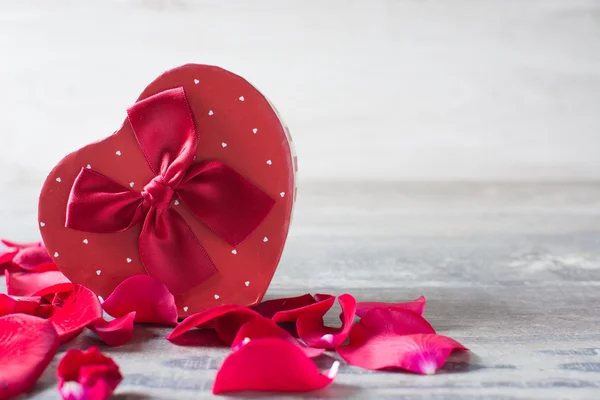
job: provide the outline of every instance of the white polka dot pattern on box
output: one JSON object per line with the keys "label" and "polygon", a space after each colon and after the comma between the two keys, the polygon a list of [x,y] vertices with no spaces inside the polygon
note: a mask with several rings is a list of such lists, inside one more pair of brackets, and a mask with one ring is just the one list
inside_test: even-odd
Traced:
{"label": "white polka dot pattern on box", "polygon": [[126,258],[127,263],[131,263],[132,261],[132,259],[130,258]]}
{"label": "white polka dot pattern on box", "polygon": [[86,237],[83,241],[84,244],[88,244],[89,242],[87,238]]}
{"label": "white polka dot pattern on box", "polygon": [[59,177],[57,177],[56,180],[56,182],[60,183],[61,182],[61,178]]}
{"label": "white polka dot pattern on box", "polygon": [[217,294],[214,294],[214,299],[217,300],[221,297]]}
{"label": "white polka dot pattern on box", "polygon": [[117,150],[115,154],[118,156],[121,156],[122,154],[120,150],[118,150],[118,152]]}
{"label": "white polka dot pattern on box", "polygon": [[245,100],[244,96],[240,96],[239,99],[239,100],[243,102]]}
{"label": "white polka dot pattern on box", "polygon": [[194,84],[199,84],[200,81],[198,79],[194,79]]}

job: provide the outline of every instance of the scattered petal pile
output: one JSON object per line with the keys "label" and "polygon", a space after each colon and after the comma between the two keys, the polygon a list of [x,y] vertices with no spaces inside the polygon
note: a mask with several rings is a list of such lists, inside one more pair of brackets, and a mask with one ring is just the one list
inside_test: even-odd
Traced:
{"label": "scattered petal pile", "polygon": [[[8,293],[0,296],[0,400],[10,398],[30,391],[61,345],[70,342],[87,328],[108,346],[121,346],[129,342],[133,336],[135,322],[176,326],[166,338],[178,345],[214,346],[220,344],[230,346],[232,352],[225,360],[217,374],[213,389],[214,394],[252,390],[256,391],[303,392],[322,389],[333,383],[340,364],[335,360],[328,371],[322,373],[312,359],[330,351],[336,352],[348,364],[371,370],[402,370],[420,374],[433,374],[442,367],[453,350],[468,350],[456,340],[438,334],[423,316],[426,304],[425,297],[402,303],[358,302],[351,294],[343,294],[336,298],[341,310],[338,326],[326,326],[325,318],[335,305],[336,297],[329,294],[306,294],[301,296],[264,301],[253,309],[231,304],[222,305],[191,315],[178,324],[178,312],[174,297],[164,284],[147,275],[137,275],[124,280],[103,303],[86,287],[72,283],[57,269],[42,243],[19,244],[3,240],[8,250],[0,253],[0,272],[5,274]],[[123,378],[116,363],[92,346],[88,351],[69,349],[58,365],[58,390],[64,400],[108,399]],[[113,317],[104,319],[104,312]]]}

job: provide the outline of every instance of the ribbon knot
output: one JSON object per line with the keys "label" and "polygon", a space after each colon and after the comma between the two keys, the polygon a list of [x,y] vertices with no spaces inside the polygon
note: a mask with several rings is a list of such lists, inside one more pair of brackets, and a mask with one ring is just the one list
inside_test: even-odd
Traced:
{"label": "ribbon knot", "polygon": [[67,205],[66,227],[88,232],[101,233],[123,232],[142,222],[138,243],[140,259],[147,273],[164,283],[173,294],[183,293],[199,285],[218,272],[216,267],[184,218],[170,205],[175,192],[182,205],[188,208],[195,217],[231,246],[236,246],[247,238],[269,214],[275,202],[270,196],[234,170],[217,160],[206,160],[193,164],[198,141],[194,120],[182,87],[164,91],[140,101],[128,109],[128,120],[154,178],[144,186],[141,194],[94,170],[83,168],[75,179]]}
{"label": "ribbon knot", "polygon": [[153,178],[143,189],[144,190],[140,193],[149,206],[152,206],[158,209],[162,209],[168,206],[173,198],[174,192],[172,188],[165,182],[163,177],[159,175]]}

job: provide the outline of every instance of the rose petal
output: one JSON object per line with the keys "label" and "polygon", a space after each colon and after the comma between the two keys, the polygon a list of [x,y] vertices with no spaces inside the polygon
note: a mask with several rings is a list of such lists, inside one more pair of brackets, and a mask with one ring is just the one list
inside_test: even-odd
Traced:
{"label": "rose petal", "polygon": [[249,308],[235,305],[225,304],[205,310],[189,316],[179,324],[167,337],[168,340],[172,341],[187,332],[194,328],[207,329],[215,329],[218,336],[226,344],[231,345],[238,331],[243,324],[254,318],[261,317],[257,312]]}
{"label": "rose petal", "polygon": [[315,303],[316,301],[313,296],[309,294],[307,294],[296,297],[275,299],[263,302],[253,309],[266,318],[273,318],[274,315],[279,312],[295,309],[307,306]]}
{"label": "rose petal", "polygon": [[374,308],[408,309],[418,314],[423,315],[426,305],[426,300],[424,296],[420,296],[420,297],[414,300],[406,302],[396,303],[374,302],[357,302],[356,315],[362,317],[370,310]]}
{"label": "rose petal", "polygon": [[103,400],[109,398],[123,378],[116,363],[110,358],[105,356],[95,347],[91,347],[85,352],[75,349],[69,349],[59,363],[57,368],[58,388],[60,394],[63,399],[74,400]]}
{"label": "rose petal", "polygon": [[467,350],[463,345],[451,338],[435,334],[423,334],[401,335],[384,334],[371,337],[362,342],[352,342],[347,346],[342,346],[337,349],[339,355],[348,363],[365,369],[374,370],[386,368],[397,368],[421,374],[432,374],[444,364],[451,353],[455,350]]}
{"label": "rose petal", "polygon": [[237,334],[232,343],[232,348],[236,348],[240,346],[243,341],[247,339],[251,340],[272,337],[280,338],[288,341],[301,348],[307,357],[311,358],[316,357],[324,353],[325,349],[321,349],[309,347],[295,339],[291,334],[284,329],[278,326],[275,322],[268,318],[261,317],[257,317],[243,324],[238,331]]}
{"label": "rose petal", "polygon": [[27,271],[30,271],[41,265],[48,264],[54,265],[53,261],[45,248],[38,246],[34,246],[36,247],[31,247],[20,249],[11,262],[19,267]]}
{"label": "rose petal", "polygon": [[113,292],[105,301],[102,305],[105,311],[114,317],[122,317],[134,311],[136,312],[135,322],[142,323],[152,323],[170,325],[176,325],[178,316],[177,308],[174,297],[163,283],[147,275],[137,275],[126,279],[117,286]]}
{"label": "rose petal", "polygon": [[7,291],[9,295],[20,296],[43,296],[47,294],[72,290],[73,284],[59,271],[47,271],[49,272],[23,273],[6,273],[6,281]]}
{"label": "rose petal", "polygon": [[7,247],[18,250],[33,247],[44,247],[43,243],[41,241],[37,242],[23,243],[18,243],[14,242],[4,239],[0,239],[0,242],[4,244]]}
{"label": "rose petal", "polygon": [[285,322],[295,322],[299,317],[305,313],[314,313],[318,314],[322,313],[324,315],[333,305],[336,297],[328,294],[315,294],[315,303],[300,307],[286,310],[275,313],[272,319],[276,322],[280,323]]}
{"label": "rose petal", "polygon": [[71,294],[65,301],[63,306],[55,312],[49,320],[52,322],[62,343],[64,343],[80,333],[88,325],[102,318],[102,309],[98,298],[92,291],[81,285],[75,285]]}
{"label": "rose petal", "polygon": [[36,315],[36,310],[40,304],[42,298],[38,297],[19,297],[11,296],[4,294],[0,294],[0,316],[2,316],[17,313],[32,315]]}
{"label": "rose petal", "polygon": [[325,326],[323,318],[328,310],[314,307],[312,310],[306,311],[297,319],[296,325],[299,337],[309,346],[319,348],[332,349],[342,344],[346,339],[351,331],[356,309],[356,300],[351,294],[343,294],[338,297],[338,301],[342,309],[340,316],[342,323],[341,328],[333,328]]}
{"label": "rose petal", "polygon": [[17,255],[18,251],[11,251],[7,252],[0,252],[0,274],[4,273],[5,270],[9,270],[12,269],[13,264],[12,262],[13,258]]}
{"label": "rose petal", "polygon": [[239,391],[303,392],[318,390],[327,387],[333,380],[337,374],[339,363],[335,362],[328,374],[322,374],[311,360],[304,353],[299,347],[286,340],[278,338],[263,338],[265,339],[250,340],[226,358],[217,374],[213,388],[213,393],[218,394]]}
{"label": "rose petal", "polygon": [[13,314],[0,318],[0,399],[6,399],[30,391],[54,356],[59,346],[59,341],[56,333],[50,322],[36,317],[23,314]]}
{"label": "rose petal", "polygon": [[398,335],[421,334],[434,334],[436,330],[420,315],[407,309],[397,309],[375,308],[367,312],[353,328],[350,334],[350,341],[352,342],[356,335],[365,335],[369,336],[387,334]]}
{"label": "rose petal", "polygon": [[52,299],[51,304],[57,307],[62,307],[67,298],[71,295],[72,291],[67,291],[69,292],[63,292],[55,293],[52,297]]}
{"label": "rose petal", "polygon": [[42,304],[37,307],[34,314],[33,315],[46,319],[50,318],[59,308],[51,304]]}
{"label": "rose petal", "polygon": [[109,321],[102,319],[96,321],[88,327],[93,331],[109,346],[120,346],[126,344],[132,338],[134,327],[134,323],[136,312],[134,311],[122,317]]}

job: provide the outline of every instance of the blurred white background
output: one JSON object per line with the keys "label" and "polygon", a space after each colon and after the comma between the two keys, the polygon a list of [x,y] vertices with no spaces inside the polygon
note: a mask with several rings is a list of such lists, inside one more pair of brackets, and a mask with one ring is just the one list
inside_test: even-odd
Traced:
{"label": "blurred white background", "polygon": [[0,146],[1,190],[12,184],[40,186],[47,172],[67,153],[113,132],[122,122],[126,109],[150,81],[165,69],[189,62],[220,65],[247,78],[275,103],[292,131],[299,156],[301,179],[454,180],[594,180],[600,178],[600,2],[573,0],[483,0],[437,1],[432,0],[294,1],[184,1],[35,1],[3,0],[0,4]]}

